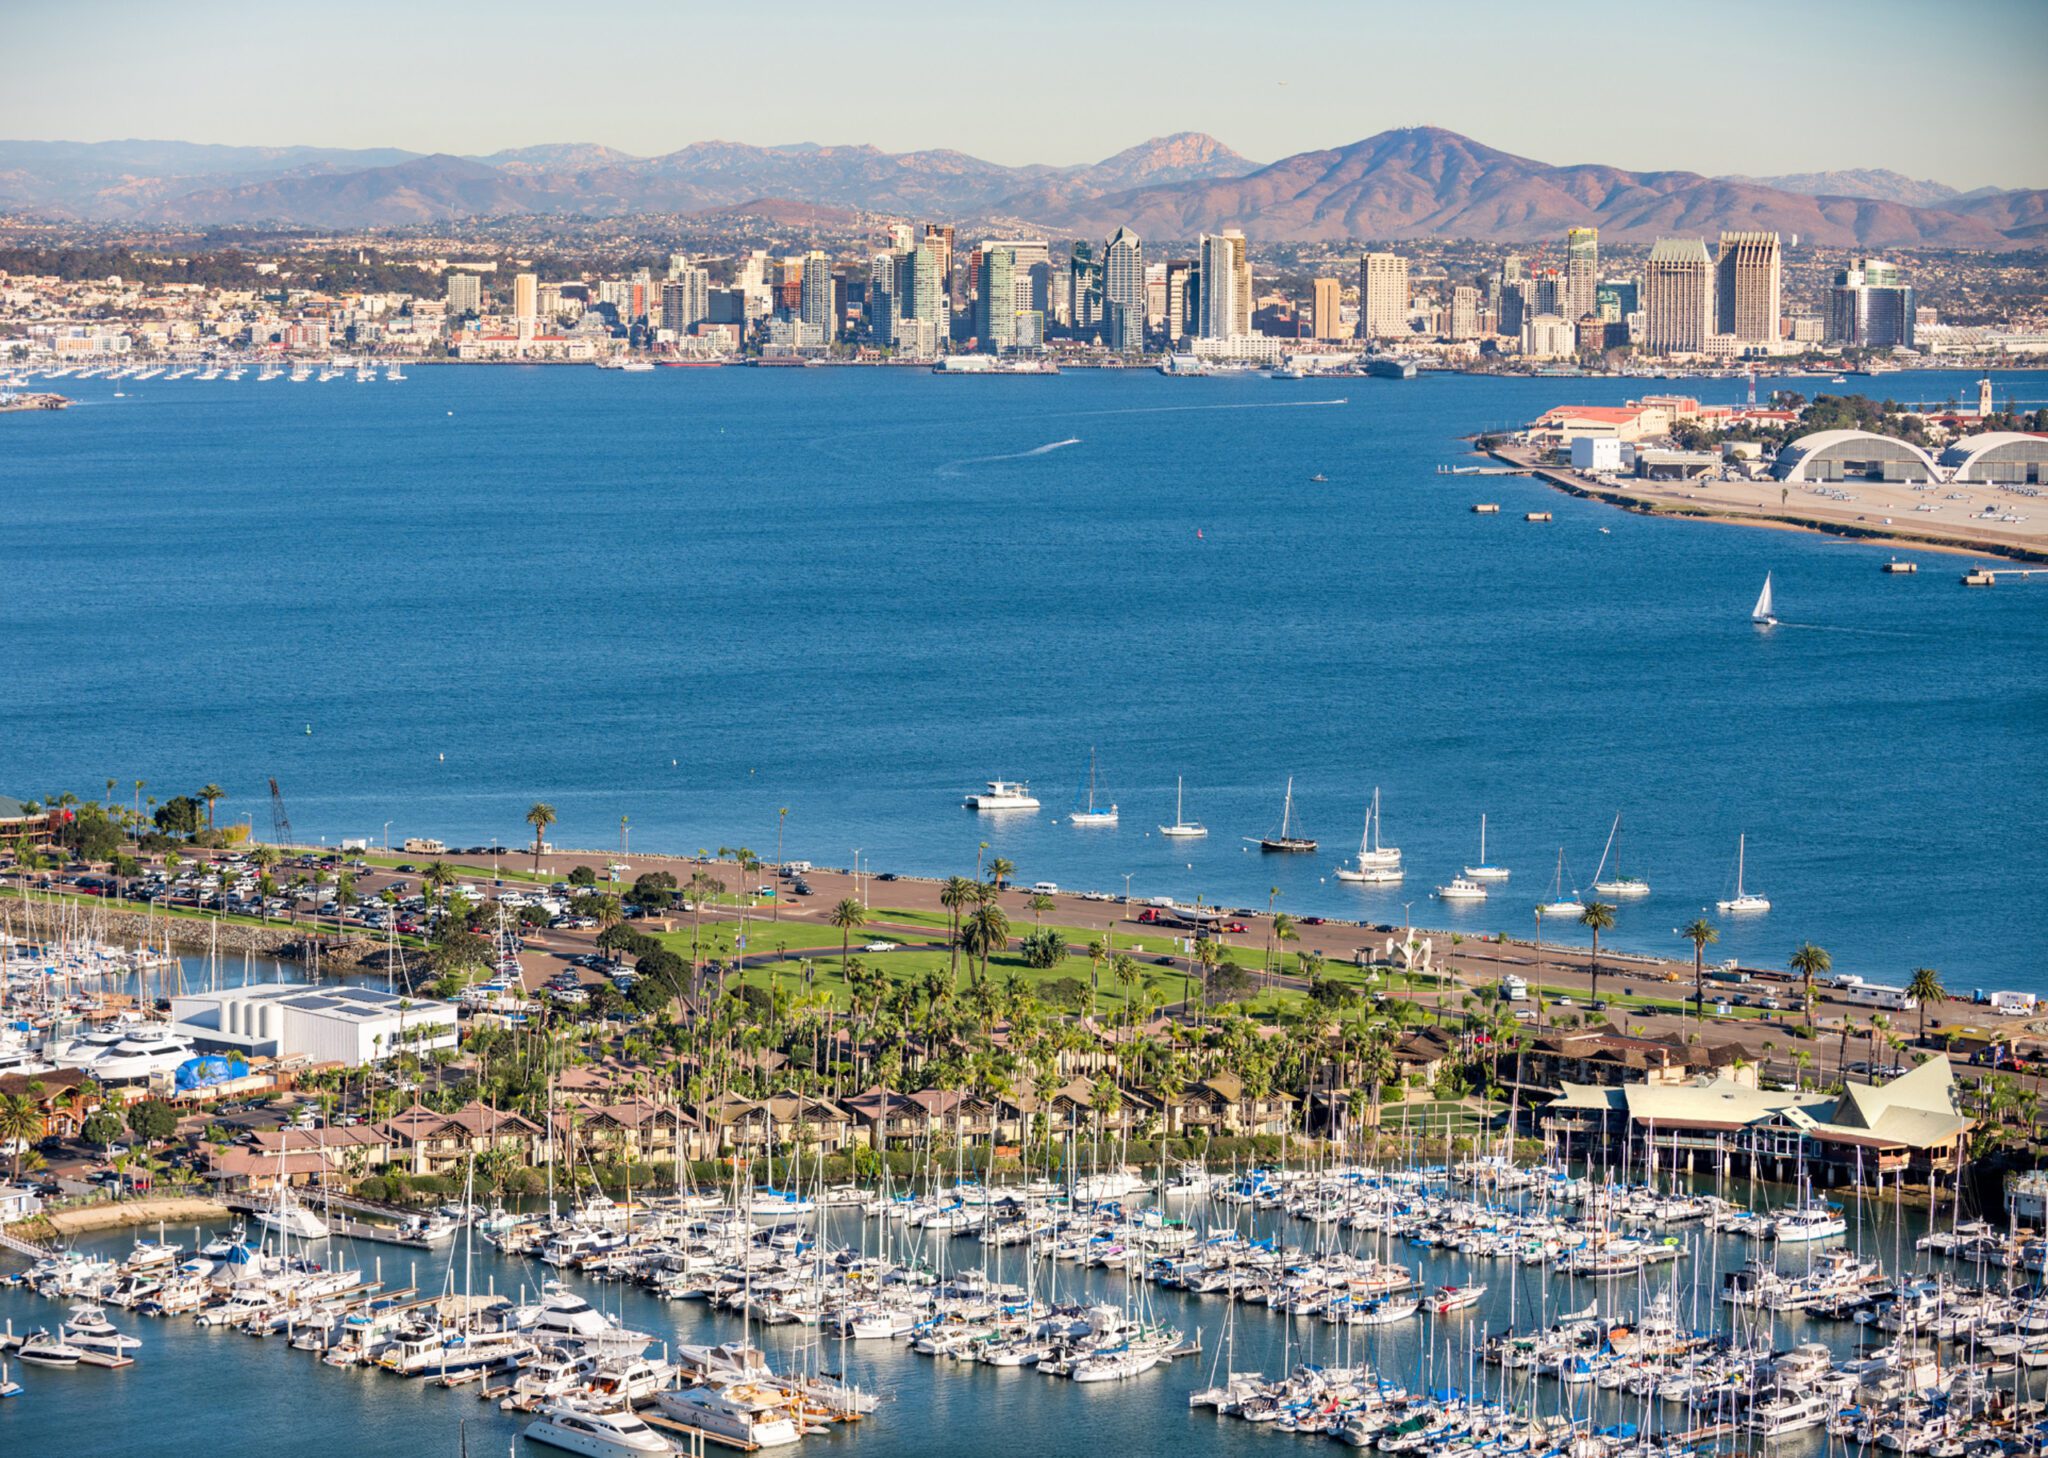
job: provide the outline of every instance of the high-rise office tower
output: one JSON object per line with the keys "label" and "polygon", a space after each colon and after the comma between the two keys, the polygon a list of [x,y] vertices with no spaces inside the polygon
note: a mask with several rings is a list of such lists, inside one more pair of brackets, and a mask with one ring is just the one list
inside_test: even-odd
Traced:
{"label": "high-rise office tower", "polygon": [[830,343],[836,335],[836,321],[833,316],[833,283],[830,259],[820,250],[811,250],[803,260],[799,288],[799,317],[802,323],[820,330],[820,341]]}
{"label": "high-rise office tower", "polygon": [[898,266],[899,257],[907,257],[892,250],[878,250],[871,255],[866,300],[866,320],[868,332],[876,339],[886,343],[893,339],[894,322],[899,299]]}
{"label": "high-rise office tower", "polygon": [[1094,245],[1078,239],[1072,246],[1068,271],[1070,295],[1068,309],[1071,326],[1076,333],[1085,337],[1100,327],[1105,309],[1104,280],[1105,261],[1098,255]]}
{"label": "high-rise office tower", "polygon": [[1773,232],[1722,232],[1716,269],[1717,333],[1730,334],[1745,343],[1759,344],[1776,340],[1779,335],[1781,280],[1781,254],[1779,234]]}
{"label": "high-rise office tower", "polygon": [[1318,341],[1335,341],[1342,338],[1341,317],[1342,283],[1337,278],[1319,277],[1313,283],[1312,316],[1312,335]]}
{"label": "high-rise office tower", "polygon": [[1239,337],[1237,292],[1239,277],[1237,262],[1241,234],[1234,239],[1227,233],[1201,235],[1198,245],[1201,285],[1196,336],[1203,338],[1224,340]]}
{"label": "high-rise office tower", "polygon": [[1703,240],[1696,238],[1669,238],[1656,241],[1649,256],[1644,277],[1645,348],[1652,353],[1703,353],[1714,322],[1714,267]]}
{"label": "high-rise office tower", "polygon": [[1142,352],[1144,344],[1146,305],[1144,260],[1139,235],[1120,227],[1104,246],[1103,284],[1105,339],[1109,349],[1124,353]]}
{"label": "high-rise office tower", "polygon": [[481,314],[483,306],[482,280],[478,274],[459,270],[449,272],[446,277],[446,313],[451,317],[467,314]]}
{"label": "high-rise office tower", "polygon": [[1598,230],[1590,226],[1568,229],[1566,243],[1566,294],[1563,312],[1565,317],[1575,322],[1582,317],[1595,312],[1598,271]]}
{"label": "high-rise office tower", "polygon": [[1396,338],[1408,335],[1409,290],[1408,262],[1404,257],[1383,253],[1366,253],[1361,259],[1360,280],[1359,332],[1365,339]]}
{"label": "high-rise office tower", "polygon": [[710,314],[709,270],[692,265],[687,265],[663,285],[661,293],[662,326],[679,335],[685,334],[694,326],[708,319]]}
{"label": "high-rise office tower", "polygon": [[1474,285],[1456,285],[1451,290],[1447,336],[1453,341],[1470,341],[1479,336],[1480,290]]}
{"label": "high-rise office tower", "polygon": [[1234,337],[1243,337],[1252,334],[1251,322],[1255,304],[1252,274],[1247,241],[1240,229],[1225,229],[1224,237],[1230,242],[1235,273],[1235,291],[1233,321]]}
{"label": "high-rise office tower", "polygon": [[514,317],[517,322],[532,325],[537,316],[538,279],[534,273],[522,272],[514,277]]}
{"label": "high-rise office tower", "polygon": [[1916,321],[1914,290],[1904,283],[1897,266],[1885,260],[1864,257],[1837,274],[1828,296],[1826,335],[1828,342],[1867,348],[1913,347]]}

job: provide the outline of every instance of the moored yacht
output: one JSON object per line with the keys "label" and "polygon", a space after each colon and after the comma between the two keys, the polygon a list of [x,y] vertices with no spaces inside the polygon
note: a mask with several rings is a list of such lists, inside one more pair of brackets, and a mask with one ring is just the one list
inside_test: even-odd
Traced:
{"label": "moored yacht", "polygon": [[967,794],[963,800],[963,807],[979,811],[1034,810],[1039,808],[1040,802],[1029,793],[1027,782],[1011,782],[997,779],[987,782],[987,791]]}
{"label": "moored yacht", "polygon": [[159,1025],[146,1025],[132,1030],[110,1046],[103,1048],[84,1068],[96,1080],[104,1084],[145,1081],[159,1074],[170,1073],[196,1053],[190,1038]]}
{"label": "moored yacht", "polygon": [[1495,883],[1507,881],[1512,873],[1508,868],[1492,865],[1487,860],[1486,852],[1487,830],[1487,816],[1482,812],[1479,861],[1476,865],[1464,867],[1463,874],[1466,879],[1482,883]]}
{"label": "moored yacht", "polygon": [[1377,845],[1378,794],[1376,789],[1372,803],[1368,808],[1355,865],[1339,866],[1334,873],[1340,881],[1367,884],[1393,884],[1403,880],[1399,848],[1382,848]]}
{"label": "moored yacht", "polygon": [[1575,888],[1567,894],[1563,885],[1565,877],[1564,852],[1561,846],[1549,899],[1539,904],[1537,911],[1543,918],[1576,917],[1584,913],[1585,907]]}
{"label": "moored yacht", "polygon": [[1437,887],[1434,893],[1438,899],[1449,901],[1481,901],[1487,899],[1488,892],[1485,886],[1461,876],[1452,879],[1449,883]]}
{"label": "moored yacht", "polygon": [[787,1392],[753,1382],[736,1382],[725,1385],[700,1385],[666,1389],[656,1394],[656,1402],[664,1414],[680,1423],[746,1446],[767,1447],[795,1444],[799,1436]]}
{"label": "moored yacht", "polygon": [[1737,879],[1734,897],[1717,901],[1717,907],[1720,911],[1730,913],[1758,913],[1770,911],[1771,902],[1763,895],[1745,890],[1744,882],[1746,863],[1746,832],[1739,837]]}
{"label": "moored yacht", "polygon": [[1176,819],[1172,825],[1163,825],[1159,827],[1161,835],[1176,838],[1193,838],[1206,836],[1209,832],[1203,824],[1186,822],[1184,815],[1182,779],[1176,776]]}
{"label": "moored yacht", "polygon": [[641,1419],[627,1412],[601,1412],[563,1404],[548,1407],[523,1433],[530,1440],[595,1458],[626,1458],[638,1454],[673,1454],[674,1448]]}

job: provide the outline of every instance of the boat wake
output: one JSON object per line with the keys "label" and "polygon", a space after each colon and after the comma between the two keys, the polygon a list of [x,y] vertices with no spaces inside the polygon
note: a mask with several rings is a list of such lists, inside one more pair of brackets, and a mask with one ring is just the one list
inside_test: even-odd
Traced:
{"label": "boat wake", "polygon": [[1019,452],[970,458],[947,463],[938,468],[938,475],[958,475],[961,468],[974,465],[1026,459],[1045,455],[1057,450],[1082,443],[1080,438],[1068,438]]}

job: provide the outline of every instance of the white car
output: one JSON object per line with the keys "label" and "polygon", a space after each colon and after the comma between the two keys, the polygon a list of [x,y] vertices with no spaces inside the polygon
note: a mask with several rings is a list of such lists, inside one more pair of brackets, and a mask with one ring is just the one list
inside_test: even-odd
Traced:
{"label": "white car", "polygon": [[863,951],[870,953],[885,953],[901,949],[899,943],[883,940],[879,940],[864,944]]}

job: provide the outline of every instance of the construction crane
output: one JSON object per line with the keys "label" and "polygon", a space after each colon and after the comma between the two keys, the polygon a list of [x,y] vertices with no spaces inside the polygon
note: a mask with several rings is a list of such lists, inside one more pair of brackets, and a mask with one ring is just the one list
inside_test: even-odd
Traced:
{"label": "construction crane", "polygon": [[292,830],[278,783],[274,777],[268,780],[271,801],[272,843],[281,847],[291,845]]}

